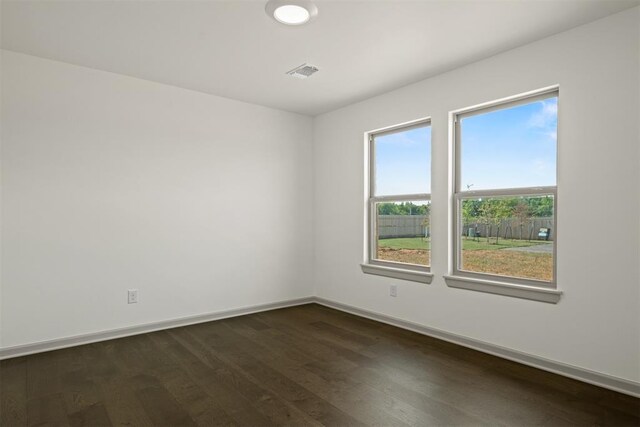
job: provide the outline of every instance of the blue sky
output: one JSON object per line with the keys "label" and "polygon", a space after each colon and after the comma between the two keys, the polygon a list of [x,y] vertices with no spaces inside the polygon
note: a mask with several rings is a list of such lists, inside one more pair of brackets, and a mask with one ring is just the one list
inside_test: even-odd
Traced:
{"label": "blue sky", "polygon": [[469,184],[472,190],[556,185],[557,97],[462,119],[461,126],[461,190],[465,190]]}
{"label": "blue sky", "polygon": [[[557,97],[509,108],[463,118],[461,124],[461,190],[466,190],[468,185],[471,190],[556,185]],[[376,138],[376,195],[429,193],[431,189],[430,175],[431,155],[431,127],[423,127]]]}
{"label": "blue sky", "polygon": [[430,193],[431,183],[430,169],[431,161],[431,127],[427,126],[402,132],[376,137],[375,142],[376,195],[409,194]]}

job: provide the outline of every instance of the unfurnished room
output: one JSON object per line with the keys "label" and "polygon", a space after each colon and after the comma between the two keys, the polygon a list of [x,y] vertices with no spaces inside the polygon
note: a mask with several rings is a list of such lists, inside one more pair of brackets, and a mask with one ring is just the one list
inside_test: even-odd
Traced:
{"label": "unfurnished room", "polygon": [[537,426],[640,426],[640,0],[0,0],[0,426],[7,426]]}

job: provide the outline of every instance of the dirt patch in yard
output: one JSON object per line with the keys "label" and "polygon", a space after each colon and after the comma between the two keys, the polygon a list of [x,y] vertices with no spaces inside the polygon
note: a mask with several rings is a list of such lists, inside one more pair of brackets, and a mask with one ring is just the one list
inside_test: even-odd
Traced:
{"label": "dirt patch in yard", "polygon": [[[553,254],[500,250],[464,250],[463,255],[463,270],[478,272],[548,281],[552,280],[553,270]],[[378,248],[378,259],[389,261],[421,265],[430,265],[430,250]]]}
{"label": "dirt patch in yard", "polygon": [[548,281],[552,280],[553,270],[553,256],[549,253],[539,253],[501,250],[479,250],[477,251],[463,251],[463,270],[534,279]]}
{"label": "dirt patch in yard", "polygon": [[430,264],[430,250],[399,249],[383,248],[378,248],[378,259],[382,260],[414,264],[426,266]]}

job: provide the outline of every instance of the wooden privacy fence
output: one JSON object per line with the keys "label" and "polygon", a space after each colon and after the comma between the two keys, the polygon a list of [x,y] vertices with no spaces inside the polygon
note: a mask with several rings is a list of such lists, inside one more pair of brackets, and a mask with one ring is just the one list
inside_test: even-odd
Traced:
{"label": "wooden privacy fence", "polygon": [[[502,220],[499,227],[495,225],[489,226],[479,223],[470,223],[463,226],[463,235],[469,236],[469,229],[471,228],[478,232],[481,237],[496,237],[499,230],[500,238],[508,238],[537,240],[540,228],[550,228],[550,235],[548,240],[553,240],[555,231],[553,228],[553,217],[542,217],[540,218],[532,218],[521,228],[517,219],[512,218]],[[425,236],[428,231],[424,224],[426,215],[380,215],[377,220],[378,224],[378,238],[414,237]]]}
{"label": "wooden privacy fence", "polygon": [[512,218],[501,220],[499,227],[497,225],[487,226],[486,224],[476,223],[464,224],[462,235],[469,236],[469,228],[473,229],[479,233],[481,237],[496,237],[499,231],[499,238],[534,240],[539,240],[538,235],[541,228],[548,228],[550,232],[547,240],[553,241],[555,233],[553,219],[552,217],[538,217],[529,219],[521,228],[519,220]]}
{"label": "wooden privacy fence", "polygon": [[377,220],[378,224],[378,237],[381,238],[404,237],[411,237],[424,236],[426,231],[423,223],[427,216],[423,215],[380,215]]}

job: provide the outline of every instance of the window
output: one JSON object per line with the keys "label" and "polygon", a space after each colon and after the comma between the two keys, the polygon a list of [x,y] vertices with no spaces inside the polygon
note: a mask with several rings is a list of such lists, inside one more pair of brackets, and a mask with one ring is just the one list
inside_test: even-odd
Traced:
{"label": "window", "polygon": [[429,121],[421,121],[412,124],[369,134],[368,142],[369,164],[368,227],[369,226],[366,262],[363,266],[363,272],[429,283],[431,236],[430,220],[431,202],[431,127]]}
{"label": "window", "polygon": [[[494,292],[495,285],[502,284],[550,289],[555,289],[557,224],[556,220],[557,200],[556,178],[558,90],[557,88],[509,101],[464,111],[454,114],[454,146],[455,168],[453,208],[455,222],[453,241],[453,276],[447,279],[460,278],[466,288]],[[555,299],[560,293],[546,292],[544,300]],[[480,287],[489,282],[491,289]]]}

